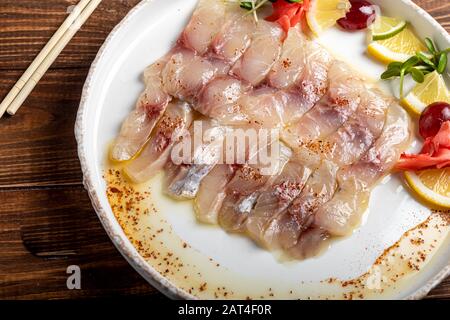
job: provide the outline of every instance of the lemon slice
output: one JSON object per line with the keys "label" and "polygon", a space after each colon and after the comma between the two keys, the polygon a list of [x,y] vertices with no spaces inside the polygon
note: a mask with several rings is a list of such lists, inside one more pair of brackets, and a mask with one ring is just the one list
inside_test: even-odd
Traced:
{"label": "lemon slice", "polygon": [[420,196],[424,199],[433,204],[442,207],[450,208],[450,168],[445,168],[443,169],[432,169],[415,172],[405,172],[405,176],[406,180],[412,189]]}
{"label": "lemon slice", "polygon": [[388,63],[396,61],[404,61],[414,55],[419,51],[426,51],[426,48],[409,27],[406,27],[394,36],[384,40],[374,41],[368,45],[368,53],[377,59],[385,63]]}
{"label": "lemon slice", "polygon": [[406,21],[400,20],[394,18],[381,16],[383,17],[378,18],[375,22],[371,27],[372,33],[372,39],[375,41],[388,39],[396,35],[405,29],[407,25]]}
{"label": "lemon slice", "polygon": [[425,76],[424,82],[417,84],[414,88],[406,97],[401,100],[402,105],[408,109],[412,113],[419,116],[426,107],[430,104],[434,102],[439,101],[450,103],[450,94],[448,90],[445,82],[442,76],[435,71]]}
{"label": "lemon slice", "polygon": [[313,0],[310,2],[310,6],[306,16],[308,25],[313,32],[317,35],[323,31],[335,25],[337,20],[344,17],[351,7],[349,0]]}

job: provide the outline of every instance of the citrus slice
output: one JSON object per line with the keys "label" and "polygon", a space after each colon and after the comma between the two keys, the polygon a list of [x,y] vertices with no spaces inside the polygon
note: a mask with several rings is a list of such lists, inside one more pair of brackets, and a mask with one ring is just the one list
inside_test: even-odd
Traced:
{"label": "citrus slice", "polygon": [[417,84],[414,88],[406,97],[401,100],[403,106],[407,108],[412,113],[419,116],[426,107],[430,104],[437,101],[450,103],[450,94],[448,90],[445,82],[442,76],[435,71],[425,76],[424,82]]}
{"label": "citrus slice", "polygon": [[412,189],[420,196],[424,199],[433,204],[441,207],[450,208],[450,168],[445,168],[443,169],[432,169],[415,172],[405,172],[405,176],[406,180]]}
{"label": "citrus slice", "polygon": [[390,38],[396,35],[405,29],[407,25],[406,21],[400,20],[394,18],[381,16],[380,18],[376,20],[374,24],[371,26],[372,34],[372,40],[376,41],[381,40],[385,40]]}
{"label": "citrus slice", "polygon": [[337,20],[344,17],[351,7],[349,0],[312,0],[306,16],[308,25],[313,32],[317,35],[323,31],[335,25]]}
{"label": "citrus slice", "polygon": [[426,51],[426,47],[422,43],[415,35],[411,29],[407,26],[397,34],[389,38],[384,40],[374,41],[368,45],[368,53],[377,59],[385,63],[388,63],[396,61],[404,61],[414,55],[419,51]]}

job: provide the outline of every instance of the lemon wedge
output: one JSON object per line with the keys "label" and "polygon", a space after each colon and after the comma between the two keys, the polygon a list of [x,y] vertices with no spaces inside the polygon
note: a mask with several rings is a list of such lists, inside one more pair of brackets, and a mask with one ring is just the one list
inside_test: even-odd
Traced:
{"label": "lemon wedge", "polygon": [[404,61],[414,55],[419,51],[426,51],[426,48],[422,42],[418,39],[410,28],[407,25],[405,28],[395,35],[389,38],[384,40],[374,41],[369,44],[368,49],[368,53],[374,57],[382,62],[387,63],[398,61]]}
{"label": "lemon wedge", "polygon": [[349,0],[310,0],[310,6],[306,16],[308,25],[313,32],[317,35],[323,31],[335,25],[337,20],[344,17],[351,7]]}
{"label": "lemon wedge", "polygon": [[445,82],[442,76],[435,71],[434,72],[427,74],[423,83],[417,84],[413,89],[406,97],[401,100],[402,105],[406,108],[412,113],[419,116],[426,107],[430,104],[434,102],[439,101],[450,103],[450,95]]}
{"label": "lemon wedge", "polygon": [[375,23],[371,26],[372,34],[372,40],[376,41],[381,40],[385,40],[390,38],[396,35],[405,29],[407,25],[406,21],[402,20],[397,20],[399,19],[388,17],[382,16],[375,21]]}
{"label": "lemon wedge", "polygon": [[431,203],[440,207],[450,208],[450,168],[445,168],[443,169],[432,169],[415,172],[405,172],[405,178],[411,188],[422,198]]}

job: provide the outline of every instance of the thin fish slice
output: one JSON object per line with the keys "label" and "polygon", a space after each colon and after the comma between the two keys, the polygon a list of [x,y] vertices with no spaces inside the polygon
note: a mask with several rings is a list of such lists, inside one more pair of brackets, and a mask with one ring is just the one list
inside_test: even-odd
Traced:
{"label": "thin fish slice", "polygon": [[380,137],[364,156],[359,161],[348,167],[341,169],[338,176],[339,186],[339,191],[335,194],[334,198],[319,209],[316,214],[314,224],[326,230],[333,236],[342,236],[350,234],[359,223],[362,215],[367,208],[371,190],[382,177],[388,174],[398,160],[401,154],[408,146],[411,134],[409,129],[410,123],[409,117],[402,107],[395,104],[389,107],[386,124]]}
{"label": "thin fish slice", "polygon": [[281,52],[282,40],[284,33],[280,26],[276,23],[260,20],[253,34],[250,46],[232,68],[231,72],[238,77],[254,86],[259,84],[264,80],[279,57]]}
{"label": "thin fish slice", "polygon": [[336,132],[326,139],[325,144],[329,147],[325,150],[325,157],[334,162],[341,167],[347,165],[349,165],[358,160],[370,147],[381,134],[386,118],[386,113],[390,102],[380,94],[372,91],[367,91],[363,96],[362,100],[357,110],[343,126]]}
{"label": "thin fish slice", "polygon": [[192,121],[192,110],[188,103],[181,102],[171,102],[168,106],[166,111],[158,123],[149,141],[137,158],[125,167],[125,172],[130,179],[137,183],[145,182],[151,178],[163,168],[170,156],[171,149],[174,143],[178,141],[184,132],[189,126]]}
{"label": "thin fish slice", "polygon": [[[256,204],[246,221],[246,231],[249,236],[257,242],[261,240],[268,224],[273,217],[287,209],[294,199],[298,197],[306,183],[312,171],[294,156],[285,166],[281,174],[277,177],[272,185],[258,197]],[[265,243],[260,244],[265,245]]]}
{"label": "thin fish slice", "polygon": [[181,169],[185,174],[183,175],[179,174],[172,181],[168,187],[167,191],[170,196],[176,199],[192,199],[196,196],[202,181],[210,172],[222,158],[223,148],[223,141],[226,134],[227,128],[219,125],[213,120],[203,120],[199,121],[195,121],[193,126],[191,126],[191,139],[197,134],[202,135],[198,139],[202,138],[202,143],[196,144],[194,140],[193,144],[193,153],[186,170],[185,165]]}
{"label": "thin fish slice", "polygon": [[228,8],[227,12],[226,21],[222,28],[215,37],[212,43],[212,48],[213,56],[219,59],[226,61],[228,64],[233,65],[244,53],[251,44],[252,35],[256,27],[253,17],[251,15],[247,15],[240,7],[236,6],[233,8]]}
{"label": "thin fish slice", "polygon": [[306,102],[298,95],[294,93],[276,89],[269,87],[262,87],[242,96],[236,103],[241,114],[244,114],[247,121],[256,125],[268,128],[283,127],[300,119],[313,105]]}
{"label": "thin fish slice", "polygon": [[294,247],[289,248],[286,252],[290,257],[295,259],[302,260],[320,255],[328,246],[329,242],[328,241],[332,236],[325,230],[317,227],[313,227],[303,232],[302,232]]}
{"label": "thin fish slice", "polygon": [[301,79],[306,66],[305,47],[305,37],[298,28],[291,28],[283,44],[282,52],[280,57],[274,65],[271,70],[268,77],[268,83],[273,87],[279,89],[285,89],[293,86]]}
{"label": "thin fish slice", "polygon": [[304,41],[305,59],[305,68],[297,84],[301,95],[305,99],[314,104],[315,103],[320,100],[327,90],[329,77],[333,77],[336,75],[330,74],[329,76],[329,71],[333,73],[330,67],[335,63],[327,50],[317,43],[313,41]]}
{"label": "thin fish slice", "polygon": [[168,59],[164,57],[147,68],[144,73],[144,79],[146,86],[145,90],[141,95],[134,110],[130,113],[123,123],[119,134],[112,146],[111,153],[111,159],[118,161],[124,161],[129,160],[134,157],[145,144],[149,138],[152,131],[157,122],[161,117],[165,110],[171,98],[162,88],[161,79],[161,73]]}
{"label": "thin fish slice", "polygon": [[185,47],[195,51],[196,52],[201,55],[205,54],[208,50],[214,38],[220,31],[225,21],[226,6],[225,1],[207,0],[200,0],[188,24],[181,35],[180,41]]}
{"label": "thin fish slice", "polygon": [[232,166],[224,164],[218,164],[213,169],[201,182],[200,187],[194,202],[194,208],[197,219],[203,223],[216,224],[218,223],[218,213],[226,196],[226,192],[225,190],[226,186],[233,176],[235,170]]}
{"label": "thin fish slice", "polygon": [[183,178],[187,173],[189,166],[184,164],[176,165],[178,164],[173,163],[172,159],[169,159],[166,163],[164,167],[164,172],[165,174],[163,182],[163,189],[166,194],[169,187],[173,182]]}
{"label": "thin fish slice", "polygon": [[328,91],[322,100],[318,103],[296,123],[283,130],[282,135],[283,141],[294,150],[309,144],[314,143],[313,147],[321,147],[316,145],[318,140],[328,136],[340,128],[349,118],[359,106],[361,99],[361,95],[365,90],[362,80],[354,75],[348,67],[342,63],[335,62],[330,68],[329,73],[329,86]]}
{"label": "thin fish slice", "polygon": [[270,248],[279,248],[288,249],[295,246],[302,232],[307,229],[312,224],[315,212],[318,208],[331,199],[337,187],[336,175],[339,168],[332,162],[324,160],[317,169],[314,171],[299,195],[292,203],[289,208],[273,218],[267,227],[264,232],[264,238],[261,240]]}
{"label": "thin fish slice", "polygon": [[163,87],[166,92],[176,98],[191,102],[195,101],[199,93],[209,81],[211,81],[216,75],[226,73],[227,69],[219,62],[215,61],[196,55],[192,51],[182,48],[177,48],[162,71]]}
{"label": "thin fish slice", "polygon": [[282,171],[292,154],[289,148],[280,144],[280,154],[278,159],[274,165],[271,174],[262,174],[261,165],[244,165],[237,170],[233,178],[227,186],[227,195],[223,202],[222,206],[219,212],[218,219],[220,225],[227,231],[240,232],[244,231],[244,224],[249,214],[253,208],[259,196],[265,189],[271,185]]}
{"label": "thin fish slice", "polygon": [[233,77],[227,75],[217,77],[207,84],[201,93],[198,101],[195,105],[195,109],[199,112],[204,115],[218,120],[224,124],[240,124],[248,122],[248,118],[240,109],[238,101],[244,94],[250,90],[250,86]]}

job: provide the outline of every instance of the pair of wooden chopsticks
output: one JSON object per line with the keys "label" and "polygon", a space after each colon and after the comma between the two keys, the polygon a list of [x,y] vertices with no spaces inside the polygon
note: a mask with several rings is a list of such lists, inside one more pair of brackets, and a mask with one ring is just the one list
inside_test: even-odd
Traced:
{"label": "pair of wooden chopsticks", "polygon": [[6,111],[11,115],[14,115],[46,72],[79,29],[86,21],[101,2],[103,0],[81,0],[73,9],[73,10],[32,63],[11,90],[0,105],[0,119]]}

